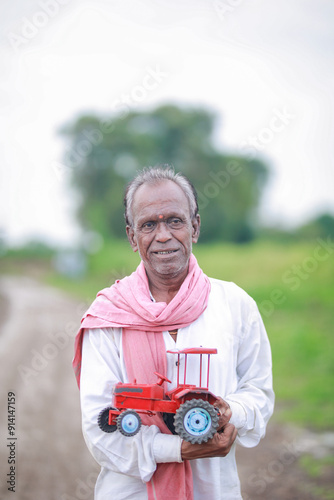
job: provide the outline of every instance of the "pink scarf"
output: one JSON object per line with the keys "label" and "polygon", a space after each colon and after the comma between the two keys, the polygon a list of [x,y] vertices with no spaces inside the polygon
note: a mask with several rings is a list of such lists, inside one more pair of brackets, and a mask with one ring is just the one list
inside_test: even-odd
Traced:
{"label": "pink scarf", "polygon": [[[177,294],[169,304],[162,302],[153,303],[150,297],[148,280],[142,261],[136,271],[128,277],[118,281],[112,286],[99,292],[96,299],[83,317],[80,329],[75,340],[75,353],[73,365],[79,388],[80,386],[81,354],[84,328],[123,327],[122,339],[125,363],[129,381],[136,379],[138,383],[156,383],[155,370],[165,376],[167,372],[166,352],[162,332],[181,328],[187,326],[196,320],[206,308],[210,289],[210,283],[207,277],[199,267],[196,259],[192,254],[189,263],[189,272]],[[192,476],[189,461],[179,463],[159,463],[151,480],[147,485],[148,499],[169,500],[193,500]],[[170,433],[160,414],[153,417],[142,416],[143,425],[157,425],[163,433]]]}

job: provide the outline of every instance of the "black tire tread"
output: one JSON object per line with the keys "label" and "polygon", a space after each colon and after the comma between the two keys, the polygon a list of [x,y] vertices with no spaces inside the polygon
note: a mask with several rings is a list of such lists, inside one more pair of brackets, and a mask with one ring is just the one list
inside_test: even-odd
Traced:
{"label": "black tire tread", "polygon": [[101,430],[107,433],[111,433],[117,430],[117,426],[115,425],[109,425],[108,421],[109,417],[109,410],[115,410],[115,408],[111,407],[107,407],[100,412],[98,416],[98,424]]}

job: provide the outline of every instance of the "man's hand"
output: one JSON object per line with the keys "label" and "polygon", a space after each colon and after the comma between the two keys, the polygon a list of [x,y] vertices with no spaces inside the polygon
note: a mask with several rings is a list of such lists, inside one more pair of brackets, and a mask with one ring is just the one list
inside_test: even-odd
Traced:
{"label": "man's hand", "polygon": [[212,405],[218,409],[220,413],[219,418],[219,423],[218,432],[224,429],[224,428],[228,422],[229,422],[232,415],[232,412],[228,403],[221,398],[219,397],[217,401]]}
{"label": "man's hand", "polygon": [[201,458],[216,457],[225,457],[229,452],[234,441],[235,441],[237,434],[237,429],[231,424],[227,423],[223,430],[215,434],[211,440],[206,443],[198,444],[192,444],[183,440],[181,447],[181,455],[183,460],[189,460]]}

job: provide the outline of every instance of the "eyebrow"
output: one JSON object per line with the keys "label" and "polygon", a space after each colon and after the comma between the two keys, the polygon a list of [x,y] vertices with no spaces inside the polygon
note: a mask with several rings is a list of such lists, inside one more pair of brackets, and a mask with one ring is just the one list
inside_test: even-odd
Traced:
{"label": "eyebrow", "polygon": [[159,212],[152,214],[152,212],[148,213],[142,213],[144,214],[138,216],[137,223],[141,223],[149,221],[157,221],[162,219],[162,218],[166,219],[175,218],[173,217],[179,218],[183,220],[187,219],[187,214],[183,211],[175,211],[178,209],[172,211],[172,210],[168,212],[164,215],[160,212]]}
{"label": "eyebrow", "polygon": [[179,214],[173,213],[171,214],[166,215],[168,216],[164,216],[161,214],[154,216],[148,216],[150,215],[146,216],[148,217],[142,216],[137,219],[137,225],[141,225],[147,222],[158,222],[164,219],[167,220],[174,218],[177,218],[183,221],[184,221],[188,220],[186,214]]}

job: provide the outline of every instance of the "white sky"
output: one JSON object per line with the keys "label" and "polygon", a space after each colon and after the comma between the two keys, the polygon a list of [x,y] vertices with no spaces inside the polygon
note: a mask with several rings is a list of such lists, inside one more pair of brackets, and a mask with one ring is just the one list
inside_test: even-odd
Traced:
{"label": "white sky", "polygon": [[[278,223],[292,227],[326,210],[334,212],[333,125],[334,2],[329,0],[152,0],[13,0],[1,4],[0,73],[1,77],[0,156],[0,230],[10,243],[18,243],[29,237],[40,237],[66,244],[73,242],[78,233],[73,213],[74,202],[67,188],[66,177],[57,175],[54,162],[61,162],[65,144],[57,134],[58,127],[84,112],[116,113],[118,100],[131,96],[126,109],[141,109],[167,102],[173,102],[207,106],[222,117],[216,139],[221,149],[252,153],[269,161],[272,174],[261,205],[260,218],[267,223]],[[162,74],[157,84],[146,76],[156,67]],[[248,149],[253,136],[258,145]],[[285,115],[283,121],[276,118],[279,114]],[[147,81],[153,89],[144,88]]]}

